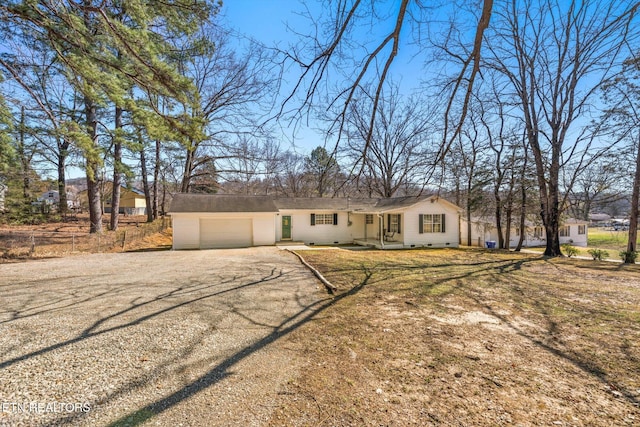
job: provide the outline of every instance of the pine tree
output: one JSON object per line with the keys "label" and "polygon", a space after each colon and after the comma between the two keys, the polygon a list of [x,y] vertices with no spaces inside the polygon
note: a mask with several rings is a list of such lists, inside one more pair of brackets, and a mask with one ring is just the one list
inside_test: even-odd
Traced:
{"label": "pine tree", "polygon": [[[169,39],[193,33],[199,22],[207,19],[219,7],[203,0],[177,0],[170,2],[152,2],[137,0],[99,2],[88,0],[76,2],[45,0],[20,0],[0,5],[0,11],[6,18],[4,32],[13,37],[20,37],[20,29],[34,31],[41,36],[56,53],[66,71],[67,79],[81,92],[85,107],[84,125],[78,126],[70,122],[68,130],[85,156],[91,225],[90,232],[101,232],[102,226],[99,179],[103,165],[97,130],[98,110],[111,103],[120,109],[130,111],[139,123],[152,129],[149,134],[162,133],[164,140],[169,134],[173,138],[199,138],[198,126],[182,117],[159,111],[152,100],[162,96],[185,105],[195,101],[193,85],[176,71],[175,66],[166,60]],[[133,99],[131,93],[139,95],[142,99]]]}

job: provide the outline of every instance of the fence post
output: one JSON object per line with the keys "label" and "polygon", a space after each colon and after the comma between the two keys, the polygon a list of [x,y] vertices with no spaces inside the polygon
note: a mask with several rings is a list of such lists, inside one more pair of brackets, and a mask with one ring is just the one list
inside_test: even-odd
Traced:
{"label": "fence post", "polygon": [[127,230],[125,229],[123,233],[122,247],[122,251],[124,251],[127,235]]}
{"label": "fence post", "polygon": [[29,255],[32,257],[35,251],[35,238],[33,230],[30,237],[30,248]]}
{"label": "fence post", "polygon": [[75,252],[75,233],[72,233],[72,252]]}

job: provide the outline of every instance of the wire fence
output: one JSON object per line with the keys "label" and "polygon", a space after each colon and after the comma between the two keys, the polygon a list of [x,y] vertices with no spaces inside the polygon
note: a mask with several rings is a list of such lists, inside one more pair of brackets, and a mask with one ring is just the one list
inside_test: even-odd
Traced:
{"label": "wire fence", "polygon": [[171,221],[167,218],[162,218],[150,223],[142,223],[135,227],[129,227],[118,230],[91,234],[87,232],[64,232],[29,230],[14,230],[0,229],[0,257],[4,258],[38,257],[55,256],[83,252],[92,253],[120,251],[126,251],[128,246],[134,245],[146,237],[167,230]]}

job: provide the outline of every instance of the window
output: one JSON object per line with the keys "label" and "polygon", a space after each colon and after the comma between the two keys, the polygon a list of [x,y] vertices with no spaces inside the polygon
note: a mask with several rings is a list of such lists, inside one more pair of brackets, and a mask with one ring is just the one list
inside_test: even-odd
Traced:
{"label": "window", "polygon": [[365,223],[368,224],[373,224],[373,214],[366,214],[365,217]]}
{"label": "window", "polygon": [[338,213],[331,213],[329,214],[311,214],[311,226],[320,225],[338,225]]}
{"label": "window", "polygon": [[520,229],[521,228],[517,227],[515,229],[515,236],[520,236]]}
{"label": "window", "polygon": [[539,227],[534,227],[534,238],[538,238],[539,239],[543,238],[543,227],[541,227],[537,226]]}
{"label": "window", "polygon": [[569,237],[570,235],[570,226],[561,226],[559,229],[559,236],[562,237]]}
{"label": "window", "polygon": [[578,225],[578,233],[579,235],[583,235],[586,234],[586,225]]}
{"label": "window", "polygon": [[421,214],[419,222],[419,233],[445,233],[445,214]]}
{"label": "window", "polygon": [[388,232],[396,233],[400,233],[400,214],[389,214],[388,217]]}
{"label": "window", "polygon": [[333,214],[316,214],[315,216],[316,220],[316,222],[315,220],[316,225],[333,225]]}

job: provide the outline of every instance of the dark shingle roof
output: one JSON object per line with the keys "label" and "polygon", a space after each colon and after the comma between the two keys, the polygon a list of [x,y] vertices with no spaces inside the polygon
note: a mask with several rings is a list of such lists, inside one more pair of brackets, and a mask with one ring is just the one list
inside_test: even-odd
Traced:
{"label": "dark shingle roof", "polygon": [[275,201],[276,206],[280,209],[287,209],[291,210],[302,209],[313,209],[339,211],[349,211],[366,210],[376,205],[377,199],[328,198],[327,198],[276,198]]}
{"label": "dark shingle roof", "polygon": [[319,210],[340,211],[361,212],[365,213],[388,212],[408,207],[428,199],[434,198],[430,196],[412,196],[392,198],[373,198],[369,199],[349,198],[277,198],[269,196],[216,195],[187,194],[181,193],[175,195],[169,212],[277,212],[281,210],[307,210],[312,209]]}
{"label": "dark shingle roof", "polygon": [[201,194],[192,194],[180,193],[174,195],[171,206],[170,212],[279,212],[272,197],[262,196],[215,195]]}
{"label": "dark shingle roof", "polygon": [[384,211],[389,210],[393,210],[408,207],[427,199],[432,196],[406,196],[404,197],[397,197],[393,198],[379,199],[375,207]]}

